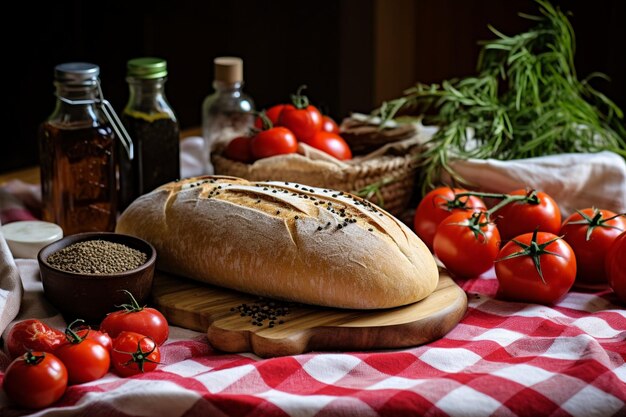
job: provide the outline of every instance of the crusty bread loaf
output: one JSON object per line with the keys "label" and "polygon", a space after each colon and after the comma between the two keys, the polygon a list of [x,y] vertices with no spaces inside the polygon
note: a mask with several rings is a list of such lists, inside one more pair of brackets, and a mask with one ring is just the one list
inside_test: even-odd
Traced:
{"label": "crusty bread loaf", "polygon": [[116,231],[141,237],[154,245],[158,254],[157,268],[211,284],[254,294],[316,305],[346,308],[371,309],[393,307],[413,303],[433,293],[438,281],[438,271],[433,257],[425,245],[409,228],[383,210],[360,198],[347,193],[282,182],[251,182],[233,177],[205,176],[166,184],[134,201],[119,218]]}

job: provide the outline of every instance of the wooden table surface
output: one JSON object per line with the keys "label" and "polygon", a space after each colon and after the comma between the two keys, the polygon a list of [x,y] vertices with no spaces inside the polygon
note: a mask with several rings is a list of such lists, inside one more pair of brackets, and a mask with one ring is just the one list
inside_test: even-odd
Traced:
{"label": "wooden table surface", "polygon": [[[39,184],[40,180],[40,173],[39,166],[33,166],[31,167],[23,168],[21,169],[4,173],[0,173],[0,185],[10,180],[14,179],[18,179],[28,183],[35,184]],[[181,140],[187,137],[192,136],[201,136],[201,128],[197,127],[181,131]]]}
{"label": "wooden table surface", "polygon": [[27,168],[0,174],[0,185],[10,180],[14,179],[18,179],[28,183],[34,184],[38,184],[40,181],[40,173],[39,166],[35,166]]}

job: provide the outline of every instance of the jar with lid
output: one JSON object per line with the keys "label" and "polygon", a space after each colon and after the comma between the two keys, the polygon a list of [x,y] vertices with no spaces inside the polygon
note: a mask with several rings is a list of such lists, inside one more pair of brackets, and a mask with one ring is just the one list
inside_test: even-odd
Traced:
{"label": "jar with lid", "polygon": [[120,152],[120,210],[126,208],[133,200],[165,183],[178,179],[180,175],[179,123],[175,114],[165,95],[165,85],[167,78],[167,62],[163,59],[150,57],[130,59],[127,64],[127,81],[129,89],[129,98],[121,117],[123,123],[133,142],[134,148],[134,158],[131,162],[124,152]]}
{"label": "jar with lid", "polygon": [[65,235],[91,231],[113,231],[116,223],[117,209],[116,149],[118,138],[125,141],[124,145],[132,158],[132,148],[110,104],[103,98],[99,80],[99,66],[89,63],[66,63],[55,66],[56,106],[52,113],[39,129],[39,144],[43,219],[60,225]]}
{"label": "jar with lid", "polygon": [[203,100],[202,111],[202,130],[204,141],[204,152],[205,170],[206,174],[212,174],[213,170],[210,158],[211,151],[218,140],[223,141],[247,134],[254,124],[254,101],[243,90],[243,62],[241,58],[235,57],[219,57],[214,59],[214,79],[213,86],[215,91]]}

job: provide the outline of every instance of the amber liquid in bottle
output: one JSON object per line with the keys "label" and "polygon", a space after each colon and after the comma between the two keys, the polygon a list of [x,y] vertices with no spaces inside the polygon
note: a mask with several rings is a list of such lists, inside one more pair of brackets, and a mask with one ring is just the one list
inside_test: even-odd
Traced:
{"label": "amber liquid in bottle", "polygon": [[40,134],[42,138],[40,145],[41,177],[44,220],[57,223],[62,227],[65,235],[91,231],[113,231],[116,223],[117,207],[117,197],[115,136],[109,124],[94,125],[90,123],[75,125],[70,128],[66,125],[61,126],[49,121],[42,124]]}

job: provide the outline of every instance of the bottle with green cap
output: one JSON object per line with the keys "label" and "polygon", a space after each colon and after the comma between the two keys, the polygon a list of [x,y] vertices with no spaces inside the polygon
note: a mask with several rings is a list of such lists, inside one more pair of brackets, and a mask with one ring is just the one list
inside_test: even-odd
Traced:
{"label": "bottle with green cap", "polygon": [[166,97],[164,89],[167,78],[167,63],[164,59],[149,57],[130,59],[127,64],[127,81],[129,88],[129,98],[121,118],[133,142],[135,155],[133,161],[120,154],[120,210],[126,208],[133,200],[165,183],[178,179],[180,175],[179,146],[179,124],[176,116]]}

